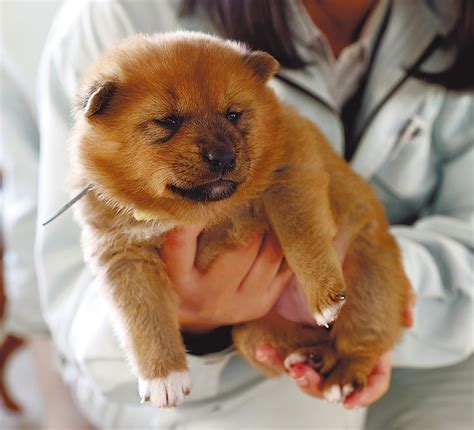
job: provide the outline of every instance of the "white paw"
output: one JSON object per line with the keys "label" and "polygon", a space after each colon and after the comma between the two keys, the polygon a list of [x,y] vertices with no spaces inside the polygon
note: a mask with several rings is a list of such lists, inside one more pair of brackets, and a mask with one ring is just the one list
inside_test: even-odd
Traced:
{"label": "white paw", "polygon": [[354,390],[353,386],[351,384],[347,384],[342,387],[342,391],[343,399],[345,400]]}
{"label": "white paw", "polygon": [[297,353],[292,353],[286,357],[284,361],[284,365],[287,370],[290,370],[292,366],[293,366],[299,363],[303,363],[306,362],[307,358],[301,354]]}
{"label": "white paw", "polygon": [[320,326],[324,326],[328,328],[330,323],[332,323],[337,317],[345,301],[341,301],[341,302],[334,305],[330,307],[323,309],[319,314],[318,312],[313,315],[315,322]]}
{"label": "white paw", "polygon": [[343,399],[343,394],[339,385],[334,385],[325,390],[323,394],[325,399],[331,403],[338,403],[342,401]]}
{"label": "white paw", "polygon": [[185,397],[190,393],[191,387],[191,382],[190,373],[187,371],[181,371],[179,372],[172,372],[167,377],[148,380],[139,379],[139,392],[142,402],[150,401],[155,405],[161,408],[166,407],[172,407],[181,403]]}

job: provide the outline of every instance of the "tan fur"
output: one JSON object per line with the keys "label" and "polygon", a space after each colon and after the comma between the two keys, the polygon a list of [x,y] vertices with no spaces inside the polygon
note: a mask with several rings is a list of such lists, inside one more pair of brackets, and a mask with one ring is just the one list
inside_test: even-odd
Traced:
{"label": "tan fur", "polygon": [[[172,228],[198,223],[207,226],[200,239],[197,263],[204,271],[219,253],[245,241],[262,224],[274,230],[283,248],[287,262],[297,276],[312,314],[339,302],[339,296],[347,290],[346,303],[330,331],[299,326],[274,315],[234,328],[234,341],[240,352],[258,368],[254,358],[255,344],[262,342],[278,347],[284,355],[301,348],[308,355],[312,349],[320,355],[327,384],[352,382],[363,385],[377,357],[395,343],[401,332],[403,310],[407,300],[408,282],[403,272],[398,248],[389,233],[383,210],[371,189],[335,152],[313,124],[279,101],[265,82],[277,69],[277,62],[265,53],[250,54],[237,44],[194,33],[175,33],[166,35],[133,37],[108,53],[85,78],[72,141],[73,182],[75,190],[92,183],[95,189],[79,202],[77,214],[83,226],[83,244],[87,258],[112,302],[120,336],[133,366],[140,378],[157,378],[186,369],[186,357],[180,334],[177,313],[179,301],[168,279],[159,255],[164,233]],[[196,202],[173,193],[169,187],[191,188],[218,178],[203,161],[202,150],[208,148],[232,148],[236,156],[236,168],[224,174],[225,178],[239,183],[237,191],[228,198],[212,202]],[[153,121],[177,113],[184,122],[174,135]],[[343,246],[347,251],[344,275],[333,243],[337,230],[344,231]],[[225,116],[227,109],[244,112],[236,124],[231,124]],[[154,220],[138,221],[132,216],[136,211],[153,214]]]}

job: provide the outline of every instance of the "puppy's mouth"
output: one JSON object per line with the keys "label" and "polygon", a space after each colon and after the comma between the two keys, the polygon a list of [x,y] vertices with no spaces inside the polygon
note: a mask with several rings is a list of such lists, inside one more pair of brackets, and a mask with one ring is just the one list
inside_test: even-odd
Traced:
{"label": "puppy's mouth", "polygon": [[220,179],[191,188],[182,188],[172,185],[168,185],[168,188],[174,193],[182,197],[193,201],[202,202],[213,202],[225,199],[231,196],[237,189],[238,183],[234,181],[222,179]]}

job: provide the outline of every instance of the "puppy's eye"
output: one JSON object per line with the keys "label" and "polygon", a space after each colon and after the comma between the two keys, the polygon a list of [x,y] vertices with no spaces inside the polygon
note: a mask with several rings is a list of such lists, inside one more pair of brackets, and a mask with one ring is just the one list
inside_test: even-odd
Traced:
{"label": "puppy's eye", "polygon": [[229,110],[226,113],[226,117],[231,123],[235,123],[238,121],[242,114],[242,112],[238,112]]}
{"label": "puppy's eye", "polygon": [[162,127],[164,127],[170,130],[176,130],[180,127],[181,123],[181,120],[177,116],[171,115],[160,119],[155,119],[154,122],[158,125]]}

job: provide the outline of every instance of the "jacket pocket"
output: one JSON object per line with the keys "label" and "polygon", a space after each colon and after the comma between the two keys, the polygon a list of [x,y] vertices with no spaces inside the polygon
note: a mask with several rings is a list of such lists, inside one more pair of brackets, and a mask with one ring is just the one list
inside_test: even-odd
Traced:
{"label": "jacket pocket", "polygon": [[421,210],[426,206],[432,196],[438,182],[438,156],[432,144],[431,125],[427,120],[418,114],[415,114],[406,121],[394,137],[394,144],[390,155],[371,181],[385,206],[390,220],[394,222],[407,222],[416,218]]}

